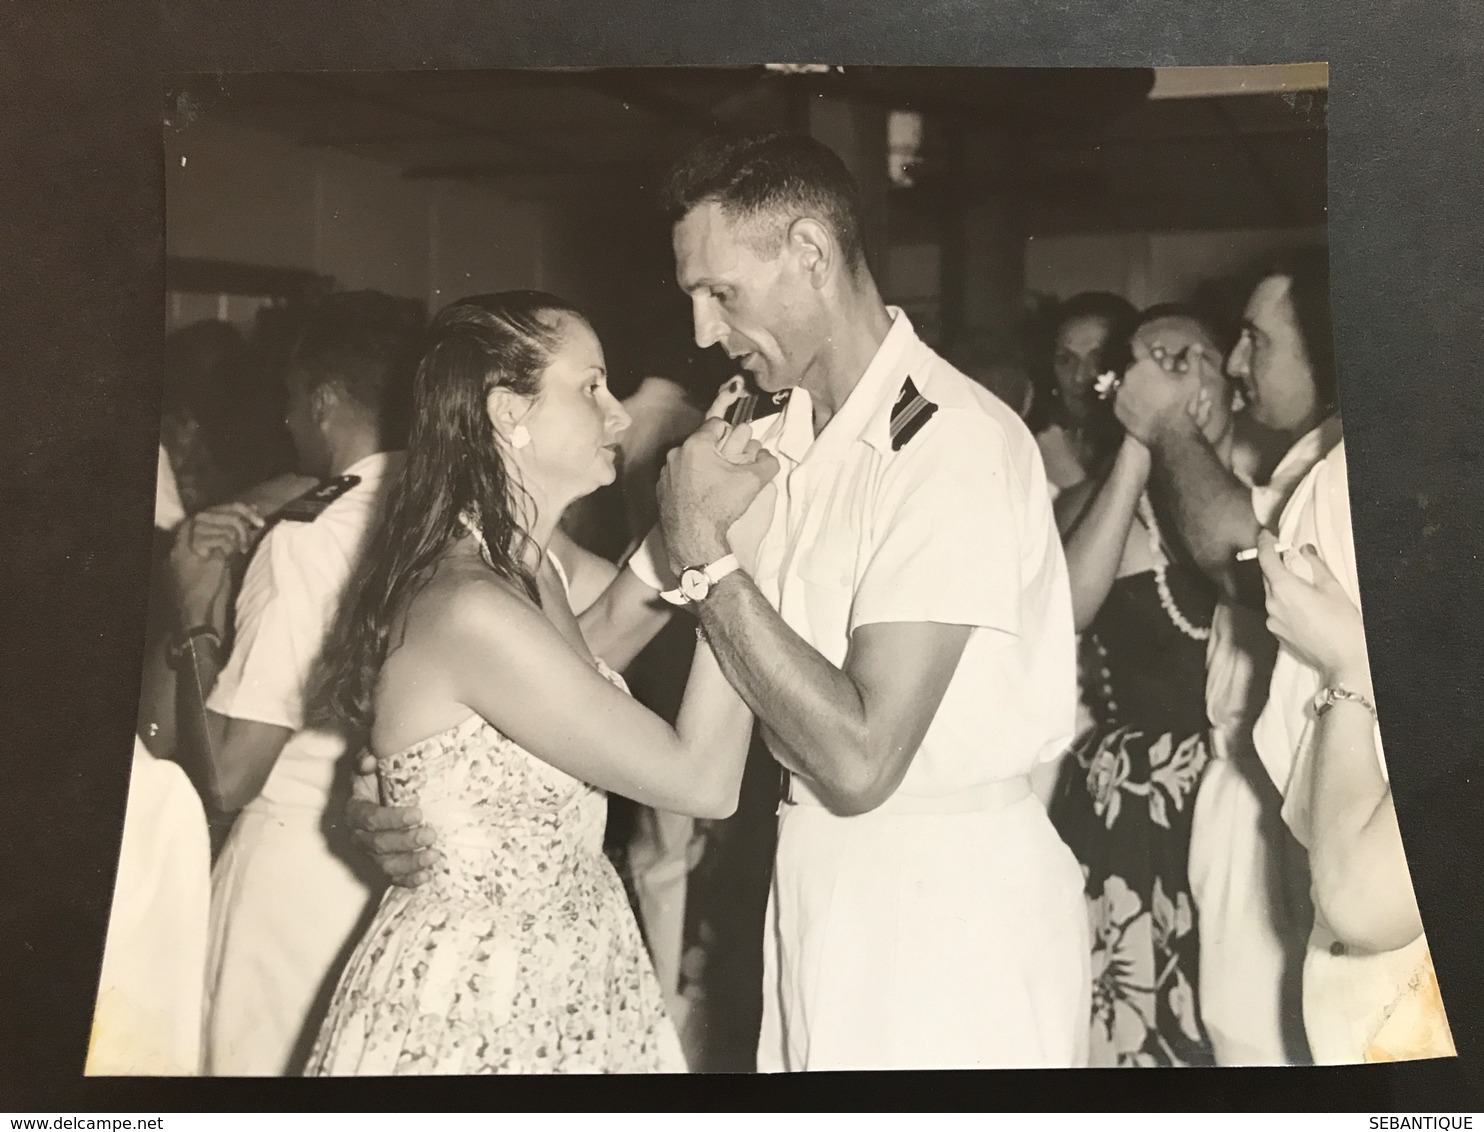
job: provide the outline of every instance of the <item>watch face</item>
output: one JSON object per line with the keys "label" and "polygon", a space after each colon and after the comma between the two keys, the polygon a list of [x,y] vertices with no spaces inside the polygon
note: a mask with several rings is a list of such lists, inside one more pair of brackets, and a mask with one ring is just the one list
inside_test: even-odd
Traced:
{"label": "watch face", "polygon": [[689,601],[696,602],[701,601],[707,596],[710,586],[704,571],[693,567],[685,570],[681,575],[679,587],[682,593]]}

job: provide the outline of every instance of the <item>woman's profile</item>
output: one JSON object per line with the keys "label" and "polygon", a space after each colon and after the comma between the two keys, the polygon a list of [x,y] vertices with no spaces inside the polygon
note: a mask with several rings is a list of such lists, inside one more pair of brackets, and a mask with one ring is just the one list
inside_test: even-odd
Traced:
{"label": "woman's profile", "polygon": [[[459,1073],[684,1071],[680,1049],[620,880],[602,851],[607,790],[665,809],[700,816],[723,816],[735,808],[752,719],[704,643],[699,646],[674,728],[627,696],[622,680],[590,650],[569,604],[565,576],[547,544],[568,504],[613,480],[616,444],[628,417],[607,389],[602,349],[586,318],[561,300],[534,291],[462,299],[439,314],[417,374],[406,470],[335,625],[320,693],[327,711],[367,733],[385,804],[419,806],[442,855],[425,885],[390,890],[344,972],[307,1069],[310,1075]],[[759,490],[776,468],[741,429],[719,443],[728,459],[755,465]]]}

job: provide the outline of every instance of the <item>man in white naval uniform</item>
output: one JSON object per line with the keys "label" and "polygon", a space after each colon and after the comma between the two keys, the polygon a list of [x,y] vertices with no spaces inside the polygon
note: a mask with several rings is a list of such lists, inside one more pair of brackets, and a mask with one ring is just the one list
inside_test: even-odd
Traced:
{"label": "man in white naval uniform", "polygon": [[[712,419],[670,456],[660,489],[663,536],[652,534],[583,626],[590,639],[643,618],[643,594],[691,605],[727,674],[759,719],[771,751],[788,772],[765,940],[764,1012],[757,1064],[762,1071],[899,1068],[1067,1067],[1085,1063],[1090,1021],[1090,945],[1080,869],[1030,788],[1029,773],[1061,752],[1072,735],[1076,695],[1071,594],[1040,455],[1016,413],[931,352],[902,313],[885,307],[864,258],[857,190],[839,157],[810,137],[776,136],[705,142],[674,171],[670,190],[678,280],[692,300],[697,345],[722,344],[782,410],[753,434],[779,458],[783,470],[744,515],[733,507],[735,470],[717,450],[727,425]],[[350,812],[357,834],[396,883],[419,884],[435,854],[417,811],[360,804]]]}
{"label": "man in white naval uniform", "polygon": [[346,954],[380,890],[357,870],[359,855],[344,852],[335,831],[342,804],[330,800],[349,784],[344,758],[351,738],[339,729],[317,726],[307,718],[306,703],[313,672],[341,598],[404,462],[387,419],[404,383],[410,337],[375,316],[380,307],[369,296],[345,295],[328,299],[295,348],[287,371],[289,428],[304,470],[326,480],[283,509],[252,552],[237,599],[229,650],[225,648],[226,555],[201,553],[218,544],[239,551],[259,520],[241,503],[209,509],[191,520],[171,556],[179,579],[195,579],[183,592],[178,646],[180,736],[207,756],[215,808],[238,815],[213,871],[203,1071],[210,1076],[277,1076],[297,1073]]}
{"label": "man in white naval uniform", "polygon": [[[767,394],[789,392],[780,414],[753,434],[781,459],[781,474],[740,521],[724,507],[732,468],[715,448],[722,424],[712,421],[672,455],[660,489],[668,560],[726,672],[760,720],[771,751],[788,772],[767,927],[760,1070],[1074,1066],[1084,1059],[1089,1022],[1090,958],[1081,872],[1029,786],[1029,772],[1059,754],[1072,734],[1075,694],[1072,614],[1067,576],[1039,451],[1015,412],[944,362],[919,339],[905,315],[883,304],[863,255],[856,189],[839,158],[812,138],[780,136],[705,143],[674,171],[670,189],[678,281],[692,300],[697,345],[722,344]],[[734,548],[750,568],[727,571]]]}

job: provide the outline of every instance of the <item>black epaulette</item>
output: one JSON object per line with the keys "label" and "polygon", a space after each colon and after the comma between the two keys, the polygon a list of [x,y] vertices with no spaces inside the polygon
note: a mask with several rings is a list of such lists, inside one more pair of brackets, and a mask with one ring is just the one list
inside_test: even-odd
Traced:
{"label": "black epaulette", "polygon": [[332,503],[361,482],[360,477],[355,475],[342,475],[325,481],[287,504],[277,512],[274,518],[282,521],[312,522]]}
{"label": "black epaulette", "polygon": [[792,390],[785,389],[775,393],[745,394],[732,404],[725,415],[726,422],[733,427],[743,423],[749,423],[756,419],[780,413],[788,403]]}
{"label": "black epaulette", "polygon": [[937,409],[937,405],[925,399],[917,389],[909,375],[895,403],[890,420],[890,435],[893,452],[903,448],[931,418]]}

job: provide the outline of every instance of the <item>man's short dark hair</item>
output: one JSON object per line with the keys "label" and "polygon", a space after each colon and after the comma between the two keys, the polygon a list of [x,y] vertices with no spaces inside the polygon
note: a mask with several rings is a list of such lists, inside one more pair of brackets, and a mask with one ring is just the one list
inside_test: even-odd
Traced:
{"label": "man's short dark hair", "polygon": [[290,356],[289,366],[310,389],[334,384],[396,432],[405,422],[411,375],[417,361],[426,322],[417,306],[374,290],[334,293],[319,301],[307,316]]}
{"label": "man's short dark hair", "polygon": [[1284,250],[1268,261],[1261,272],[1262,278],[1283,277],[1290,283],[1288,294],[1320,403],[1331,406],[1338,404],[1338,380],[1332,317],[1328,248],[1323,245]]}
{"label": "man's short dark hair", "polygon": [[824,222],[832,229],[846,265],[855,270],[866,263],[859,189],[840,157],[819,140],[803,134],[769,133],[713,136],[698,144],[672,169],[663,194],[663,208],[673,224],[702,204],[715,201],[730,220],[776,220],[756,246],[760,254],[775,255],[788,224],[805,215]]}

